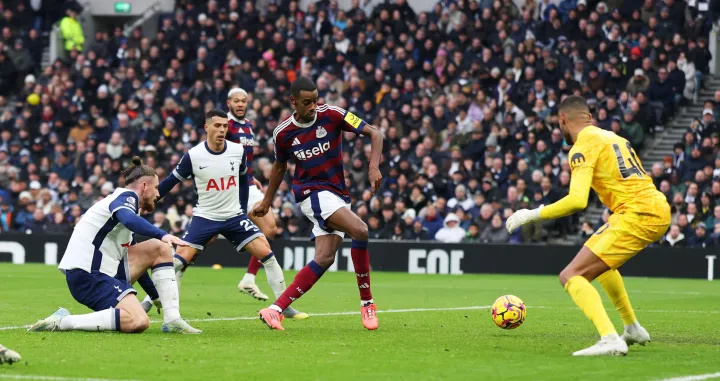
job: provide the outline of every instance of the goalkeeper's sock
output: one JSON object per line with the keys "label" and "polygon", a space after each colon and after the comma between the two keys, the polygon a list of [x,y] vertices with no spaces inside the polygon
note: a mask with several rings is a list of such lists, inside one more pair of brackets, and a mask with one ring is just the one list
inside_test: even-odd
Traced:
{"label": "goalkeeper's sock", "polygon": [[568,280],[565,285],[565,289],[572,298],[575,303],[593,323],[598,331],[601,337],[617,333],[604,308],[599,294],[596,289],[592,286],[588,280],[581,276],[574,276]]}
{"label": "goalkeeper's sock", "polygon": [[631,326],[635,329],[635,325],[639,326],[628,296],[624,283],[619,271],[615,270],[610,270],[600,275],[597,279],[606,293],[614,304],[623,322],[626,327]]}
{"label": "goalkeeper's sock", "polygon": [[280,312],[286,309],[291,303],[299,298],[304,294],[308,292],[324,273],[327,270],[323,268],[313,260],[300,270],[289,287],[282,293],[270,308]]}

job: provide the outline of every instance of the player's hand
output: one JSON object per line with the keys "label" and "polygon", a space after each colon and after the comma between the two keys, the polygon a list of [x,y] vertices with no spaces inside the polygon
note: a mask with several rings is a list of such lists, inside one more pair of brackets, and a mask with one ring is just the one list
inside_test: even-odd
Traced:
{"label": "player's hand", "polygon": [[162,304],[160,300],[161,299],[154,299],[152,301],[157,310],[158,314],[162,314]]}
{"label": "player's hand", "polygon": [[189,243],[175,236],[170,234],[167,234],[161,238],[162,241],[171,245],[175,245],[179,247],[185,247],[189,246]]}
{"label": "player's hand", "polygon": [[256,204],[251,212],[253,216],[260,217],[264,217],[268,212],[270,208],[269,205],[265,205],[265,204],[266,203],[263,202]]}
{"label": "player's hand", "polygon": [[373,195],[376,194],[377,190],[379,189],[381,185],[382,175],[379,169],[380,168],[376,168],[372,167],[369,170],[369,178],[371,186],[371,190]]}
{"label": "player's hand", "polygon": [[541,205],[539,208],[531,210],[527,209],[522,209],[517,211],[507,219],[506,224],[507,231],[512,234],[516,229],[528,223],[536,221],[540,219],[540,210],[542,207]]}
{"label": "player's hand", "polygon": [[260,181],[253,177],[253,182],[256,187],[260,190],[262,190],[262,183]]}

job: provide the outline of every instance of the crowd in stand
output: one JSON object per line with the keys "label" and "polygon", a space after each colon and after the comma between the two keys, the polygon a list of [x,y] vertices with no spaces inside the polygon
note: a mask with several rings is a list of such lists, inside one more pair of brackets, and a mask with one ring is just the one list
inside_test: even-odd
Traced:
{"label": "crowd in stand", "polygon": [[[406,1],[353,0],[350,9],[341,9],[335,0],[312,2],[302,11],[297,1],[177,0],[175,13],[161,16],[156,34],[148,35],[137,29],[125,37],[121,28],[99,30],[92,36],[78,35],[76,8],[67,12],[66,56],[41,69],[42,45],[29,17],[24,21],[6,5],[0,21],[0,231],[68,233],[87,207],[125,182],[119,173],[137,153],[164,178],[186,150],[203,140],[204,111],[215,107],[224,108],[228,90],[239,85],[251,94],[247,118],[253,121],[257,142],[254,165],[257,179],[266,185],[273,159],[272,129],[290,115],[288,85],[300,74],[316,80],[322,102],[345,108],[380,128],[385,136],[382,190],[374,197],[368,188],[367,165],[370,145],[361,138],[344,141],[345,179],[353,198],[353,208],[368,224],[371,238],[502,243],[540,242],[578,232],[587,236],[599,221],[581,223],[577,216],[531,225],[509,235],[503,223],[516,209],[552,203],[567,194],[570,180],[566,145],[558,126],[557,106],[563,97],[572,94],[586,96],[598,126],[625,136],[638,151],[684,103],[696,98],[712,57],[707,45],[716,3],[703,0],[590,1],[582,0],[442,0],[429,12],[418,12]],[[712,205],[720,193],[720,160],[715,160],[720,140],[717,124],[719,93],[665,163],[652,166],[653,178],[675,208],[680,233],[669,241],[702,240],[703,221],[707,237],[720,230],[720,208]],[[167,195],[149,219],[164,230],[181,234],[191,215],[195,195],[191,180]],[[295,205],[287,178],[274,202],[281,237],[308,237],[309,224]]]}

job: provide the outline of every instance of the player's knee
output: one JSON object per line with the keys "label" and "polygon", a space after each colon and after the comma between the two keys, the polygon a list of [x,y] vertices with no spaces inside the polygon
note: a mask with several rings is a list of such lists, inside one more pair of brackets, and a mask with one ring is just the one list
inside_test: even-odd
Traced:
{"label": "player's knee", "polygon": [[132,325],[132,332],[135,333],[141,333],[145,331],[149,328],[150,324],[150,322],[149,318],[146,314],[142,314],[142,315],[134,317]]}
{"label": "player's knee", "polygon": [[323,268],[327,269],[328,268],[334,264],[335,260],[335,253],[326,253],[328,254],[320,253],[316,253],[315,262]]}
{"label": "player's knee", "polygon": [[354,240],[363,241],[367,241],[369,236],[367,223],[361,221],[352,229],[351,234],[351,238]]}
{"label": "player's knee", "polygon": [[563,287],[565,286],[569,279],[576,275],[573,270],[569,267],[567,267],[561,271],[559,275],[559,279],[560,283]]}
{"label": "player's knee", "polygon": [[155,251],[160,258],[164,258],[170,260],[171,262],[173,254],[172,247],[164,242],[160,241],[157,241],[156,244],[156,251]]}

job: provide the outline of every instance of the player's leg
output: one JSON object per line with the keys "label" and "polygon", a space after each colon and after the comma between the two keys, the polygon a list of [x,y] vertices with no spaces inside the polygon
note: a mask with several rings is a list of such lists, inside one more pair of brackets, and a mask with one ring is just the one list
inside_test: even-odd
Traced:
{"label": "player's leg", "polygon": [[[268,296],[261,292],[255,282],[255,278],[262,264],[257,257],[252,256],[244,276],[238,285],[239,291],[259,300],[268,300]],[[271,246],[274,239],[275,239],[277,226],[276,226],[274,213],[270,210],[264,217],[257,217],[253,215],[249,216],[250,220],[256,225],[265,236]],[[253,206],[262,200],[264,196],[260,190],[252,184],[249,189],[248,202],[248,210],[252,210]]]}
{"label": "player's leg", "polygon": [[352,238],[351,255],[356,275],[356,279],[360,294],[361,314],[363,324],[367,329],[372,330],[377,329],[378,325],[376,310],[370,287],[370,258],[368,250],[368,229],[366,224],[354,213],[348,208],[341,208],[327,218],[326,222],[328,226],[336,230],[345,232]]}
{"label": "player's leg", "polygon": [[[80,269],[66,271],[66,279],[72,296],[80,303],[95,311],[91,313],[80,315],[71,315],[67,309],[61,308],[50,316],[37,322],[29,328],[29,331],[70,331],[74,330],[87,331],[106,331],[111,330],[132,333],[143,332],[149,325],[149,320],[136,297],[136,292],[127,280],[124,272],[118,277],[111,277],[103,273],[89,273]],[[125,266],[121,261],[120,267]]]}
{"label": "player's leg", "polygon": [[586,246],[583,246],[581,250],[566,268],[560,274],[560,281],[575,303],[594,324],[601,337],[598,343],[584,350],[578,351],[572,354],[577,356],[596,355],[625,355],[627,351],[627,346],[624,341],[620,339],[603,305],[599,294],[595,288],[590,282],[611,268],[596,255]]}
{"label": "player's leg", "polygon": [[[226,238],[232,242],[238,252],[247,251],[251,256],[260,260],[266,271],[267,280],[277,299],[285,290],[286,286],[283,272],[268,242],[260,231],[258,227],[251,222],[245,214],[226,221],[225,227],[221,233]],[[300,312],[288,306],[283,312],[284,316],[293,318],[299,320],[306,319],[308,315]]]}
{"label": "player's leg", "polygon": [[600,275],[597,279],[605,292],[615,305],[624,325],[624,332],[621,337],[628,345],[636,344],[644,345],[650,341],[650,336],[646,329],[640,325],[636,317],[628,296],[622,277],[618,270],[612,269]]}
{"label": "player's leg", "polygon": [[17,352],[7,348],[0,344],[0,366],[4,363],[8,363],[12,365],[15,362],[17,362],[21,360],[21,356]]}
{"label": "player's leg", "polygon": [[313,229],[313,234],[315,234],[315,257],[297,273],[292,283],[277,299],[273,305],[260,311],[260,316],[261,320],[272,329],[284,330],[281,324],[281,318],[280,313],[288,308],[295,301],[308,292],[334,262],[336,253],[343,240],[343,236],[336,234],[329,234],[326,232],[319,232]]}
{"label": "player's leg", "polygon": [[150,311],[154,305],[158,308],[158,313],[161,313],[161,304],[157,290],[149,274],[145,272],[138,278],[137,282],[142,288],[146,293],[146,297],[142,300],[141,305],[146,313]]}
{"label": "player's leg", "polygon": [[197,255],[208,245],[213,243],[222,227],[222,222],[212,221],[201,217],[193,216],[187,226],[182,239],[190,244],[186,247],[178,247],[173,257],[173,263],[176,275],[176,279],[179,288],[182,278],[187,268],[194,260]]}
{"label": "player's leg", "polygon": [[173,262],[172,246],[156,239],[152,239],[131,246],[128,251],[130,283],[134,283],[151,268],[151,278],[157,290],[163,309],[163,332],[200,333],[202,332],[188,325],[180,316],[179,295]]}

